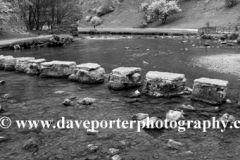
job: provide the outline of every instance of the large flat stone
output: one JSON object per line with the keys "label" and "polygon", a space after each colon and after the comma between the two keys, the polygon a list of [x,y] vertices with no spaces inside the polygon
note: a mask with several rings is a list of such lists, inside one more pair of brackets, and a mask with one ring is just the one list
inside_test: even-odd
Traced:
{"label": "large flat stone", "polygon": [[204,102],[211,104],[221,104],[225,101],[227,88],[228,84],[229,84],[228,81],[221,80],[219,79],[202,78],[194,80],[192,96],[192,99]]}
{"label": "large flat stone", "polygon": [[60,78],[69,77],[74,71],[76,66],[76,62],[70,61],[53,61],[49,62],[41,63],[41,71],[40,77],[47,77]]}
{"label": "large flat stone", "polygon": [[74,73],[69,76],[69,80],[73,81],[77,81],[77,82],[89,84],[96,83],[103,83],[104,81],[104,76],[105,72],[104,68],[102,68],[99,64],[93,63],[85,63],[87,64],[83,64],[77,65],[75,70]]}
{"label": "large flat stone", "polygon": [[2,56],[1,54],[0,59],[0,70],[4,70],[5,68],[5,62],[6,64],[5,60],[11,58],[15,58],[12,56]]}
{"label": "large flat stone", "polygon": [[25,71],[27,73],[25,74],[32,75],[38,75],[40,74],[41,66],[42,62],[43,63],[47,61],[44,59],[36,59],[32,60],[28,60],[28,62],[29,62],[27,67]]}
{"label": "large flat stone", "polygon": [[113,70],[109,77],[109,86],[111,89],[118,90],[141,86],[141,76],[140,72],[143,70],[141,68],[133,67],[120,67]]}
{"label": "large flat stone", "polygon": [[29,60],[33,60],[36,58],[32,57],[18,57],[20,58],[16,58],[16,64],[15,68],[16,72],[20,72],[24,73],[28,66],[29,62]]}
{"label": "large flat stone", "polygon": [[142,71],[142,69],[137,67],[120,67],[112,70],[112,74],[118,74],[127,76],[128,75],[132,75],[134,73],[138,73]]}
{"label": "large flat stone", "polygon": [[189,94],[189,92],[185,85],[186,79],[184,74],[172,73],[167,72],[149,71],[146,75],[146,79],[144,83],[143,91],[150,96],[157,97],[167,97],[176,96],[184,94]]}

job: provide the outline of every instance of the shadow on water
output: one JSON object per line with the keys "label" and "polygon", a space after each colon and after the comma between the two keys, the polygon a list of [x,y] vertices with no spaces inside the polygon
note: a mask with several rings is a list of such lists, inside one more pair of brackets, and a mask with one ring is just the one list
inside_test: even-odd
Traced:
{"label": "shadow on water", "polygon": [[[108,148],[118,148],[122,157],[126,159],[141,159],[145,160],[156,159],[179,159],[174,156],[181,155],[179,156],[201,159],[205,157],[212,159],[236,159],[239,157],[235,153],[239,152],[240,138],[236,130],[228,130],[223,133],[212,129],[205,133],[200,130],[190,129],[182,133],[176,131],[176,129],[168,130],[145,130],[139,133],[135,129],[119,129],[115,127],[111,129],[100,129],[99,135],[95,136],[88,136],[85,129],[50,129],[50,130],[39,128],[36,130],[17,129],[15,122],[12,127],[7,130],[0,129],[0,136],[6,136],[10,139],[0,143],[1,150],[0,155],[4,159],[88,159],[96,155],[100,159],[109,159],[110,154],[108,152]],[[1,99],[2,105],[5,110],[2,114],[7,116],[13,120],[28,119],[53,119],[57,121],[63,117],[74,120],[114,120],[119,118],[122,120],[129,120],[135,113],[148,113],[159,118],[164,119],[167,111],[171,109],[178,109],[183,104],[190,104],[197,108],[207,108],[216,106],[207,105],[203,103],[192,101],[188,97],[170,98],[172,99],[162,98],[156,99],[145,96],[141,97],[142,102],[129,103],[125,102],[126,95],[136,90],[115,91],[109,90],[106,83],[99,85],[87,85],[71,82],[66,79],[49,79],[27,76],[28,75],[1,71],[1,79],[6,81],[5,85],[0,86],[0,92],[1,96],[7,93],[14,96],[7,100]],[[75,61],[79,64],[89,62],[99,63],[109,73],[115,68],[120,66],[141,67],[143,70],[143,80],[147,71],[164,71],[178,73],[185,73],[187,80],[187,86],[191,87],[194,79],[204,77],[223,79],[230,82],[228,94],[230,99],[235,100],[238,98],[238,89],[240,85],[237,81],[238,77],[228,74],[217,73],[203,68],[192,66],[190,62],[192,58],[204,55],[214,54],[229,53],[238,54],[238,48],[216,48],[217,44],[212,42],[211,46],[216,46],[209,49],[192,47],[193,43],[197,46],[201,46],[205,43],[200,40],[188,39],[188,43],[182,43],[183,39],[179,38],[166,38],[164,39],[144,38],[126,39],[110,39],[106,40],[98,39],[78,39],[73,43],[62,48],[43,48],[27,50],[13,51],[1,51],[1,55],[11,55],[15,57],[31,56],[38,58],[44,58],[48,61],[54,60]],[[238,105],[234,103],[220,106],[220,111],[214,112],[201,110],[190,112],[186,112],[186,119],[198,119],[200,120],[209,119],[213,116],[219,116],[226,112],[240,118],[240,109]],[[70,107],[65,107],[61,104],[64,98],[75,97],[79,98],[90,97],[98,99],[97,103],[90,106],[85,106],[77,105]],[[21,149],[22,145],[33,134],[41,139],[41,145],[37,152],[33,155]],[[175,149],[171,150],[166,147],[167,139],[173,139],[181,142],[185,144],[181,149]],[[97,145],[101,148],[94,152],[89,152],[85,149],[90,143]],[[64,91],[64,94],[55,94],[56,91]],[[184,154],[189,150],[195,154]]]}

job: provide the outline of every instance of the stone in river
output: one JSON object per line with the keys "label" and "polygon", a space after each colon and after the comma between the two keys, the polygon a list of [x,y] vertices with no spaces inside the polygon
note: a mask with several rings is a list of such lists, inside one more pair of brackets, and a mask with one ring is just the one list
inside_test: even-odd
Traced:
{"label": "stone in river", "polygon": [[23,72],[24,73],[28,66],[29,62],[29,60],[33,60],[36,58],[32,57],[19,57],[21,58],[16,58],[16,64],[15,68],[16,72]]}
{"label": "stone in river", "polygon": [[202,101],[207,103],[216,105],[217,104],[222,104],[225,100],[226,96],[226,92],[228,84],[229,84],[228,81],[221,80],[219,79],[202,78],[194,80],[192,96],[192,99],[195,100]]}
{"label": "stone in river", "polygon": [[83,64],[77,65],[75,70],[74,73],[69,76],[69,80],[73,81],[77,81],[77,82],[89,84],[98,83],[103,83],[104,81],[104,76],[105,72],[104,68],[102,68],[99,64],[95,63],[87,63]]}
{"label": "stone in river", "polygon": [[76,62],[70,61],[50,61],[52,62],[47,62],[41,63],[41,68],[40,73],[41,71],[40,77],[44,77],[57,78],[65,78],[70,76],[74,71],[76,66]]}
{"label": "stone in river", "polygon": [[36,59],[34,60],[28,60],[28,65],[25,71],[27,73],[25,74],[32,75],[39,75],[40,73],[41,67],[41,63],[43,63],[47,61],[44,59]]}
{"label": "stone in river", "polygon": [[[13,56],[4,56],[0,55],[0,70],[4,70],[5,69],[6,59],[14,59]],[[15,65],[14,66],[15,68]]]}
{"label": "stone in river", "polygon": [[5,61],[5,71],[15,71],[16,63],[16,58],[15,58],[11,56],[6,56]]}
{"label": "stone in river", "polygon": [[116,90],[126,89],[128,88],[137,87],[141,86],[141,76],[140,72],[143,70],[141,68],[133,67],[120,67],[113,70],[112,71],[109,77],[109,88]]}
{"label": "stone in river", "polygon": [[179,74],[166,72],[150,71],[149,71],[146,76],[146,79],[144,83],[143,91],[148,95],[154,97],[168,97],[186,94],[189,94],[189,90],[188,89],[185,85],[186,81],[185,75],[183,74]]}

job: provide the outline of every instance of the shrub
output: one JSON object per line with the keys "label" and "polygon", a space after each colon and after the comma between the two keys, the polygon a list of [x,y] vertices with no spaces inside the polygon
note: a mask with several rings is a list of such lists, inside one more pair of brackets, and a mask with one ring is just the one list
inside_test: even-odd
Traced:
{"label": "shrub", "polygon": [[237,0],[225,0],[225,5],[228,7],[232,7],[236,5],[237,4]]}
{"label": "shrub", "polygon": [[92,18],[92,16],[86,16],[85,19],[85,21],[90,22]]}
{"label": "shrub", "polygon": [[149,6],[149,4],[145,2],[143,3],[141,3],[140,10],[142,11],[146,11]]}
{"label": "shrub", "polygon": [[229,36],[229,40],[237,40],[239,36],[239,34],[235,33],[231,33]]}
{"label": "shrub", "polygon": [[111,6],[106,5],[102,6],[101,5],[98,9],[97,7],[96,13],[98,17],[102,16],[114,11],[114,8]]}
{"label": "shrub", "polygon": [[147,23],[153,22],[154,21],[158,19],[159,20],[163,23],[165,23],[167,18],[167,17],[180,12],[182,11],[178,5],[178,1],[174,0],[152,0],[149,4],[145,12],[145,19]]}
{"label": "shrub", "polygon": [[102,19],[100,17],[96,16],[92,17],[92,18],[90,22],[93,26],[97,26],[102,24]]}
{"label": "shrub", "polygon": [[240,37],[237,39],[237,43],[240,44]]}

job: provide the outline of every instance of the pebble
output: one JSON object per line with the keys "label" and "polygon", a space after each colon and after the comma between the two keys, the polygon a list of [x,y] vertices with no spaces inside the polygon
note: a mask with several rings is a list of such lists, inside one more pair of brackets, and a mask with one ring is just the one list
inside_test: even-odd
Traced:
{"label": "pebble", "polygon": [[142,120],[150,116],[149,115],[149,114],[142,113],[138,113],[134,115],[133,114],[132,120]]}
{"label": "pebble", "polygon": [[3,98],[8,99],[12,98],[13,96],[9,94],[5,94],[4,96],[3,94]]}
{"label": "pebble", "polygon": [[114,160],[122,160],[122,158],[118,155],[113,156],[111,159]]}
{"label": "pebble", "polygon": [[91,144],[90,143],[87,147],[88,150],[92,152],[94,152],[98,150],[100,148],[98,146]]}
{"label": "pebble", "polygon": [[96,135],[100,132],[97,130],[91,129],[87,129],[87,135]]}
{"label": "pebble", "polygon": [[180,142],[175,141],[171,139],[170,138],[167,144],[168,147],[171,148],[178,149],[184,145]]}
{"label": "pebble", "polygon": [[64,94],[66,92],[62,91],[56,91],[55,94]]}
{"label": "pebble", "polygon": [[119,153],[119,149],[111,148],[109,148],[109,153],[112,155],[117,155],[115,154]]}
{"label": "pebble", "polygon": [[94,104],[93,103],[97,100],[93,98],[85,97],[87,98],[79,99],[78,102],[79,104],[88,105]]}
{"label": "pebble", "polygon": [[1,85],[5,84],[5,82],[6,81],[2,80],[0,82]]}
{"label": "pebble", "polygon": [[226,103],[230,104],[231,103],[233,102],[229,99],[226,99]]}
{"label": "pebble", "polygon": [[62,104],[65,106],[71,106],[71,104],[72,104],[70,99],[65,99]]}

